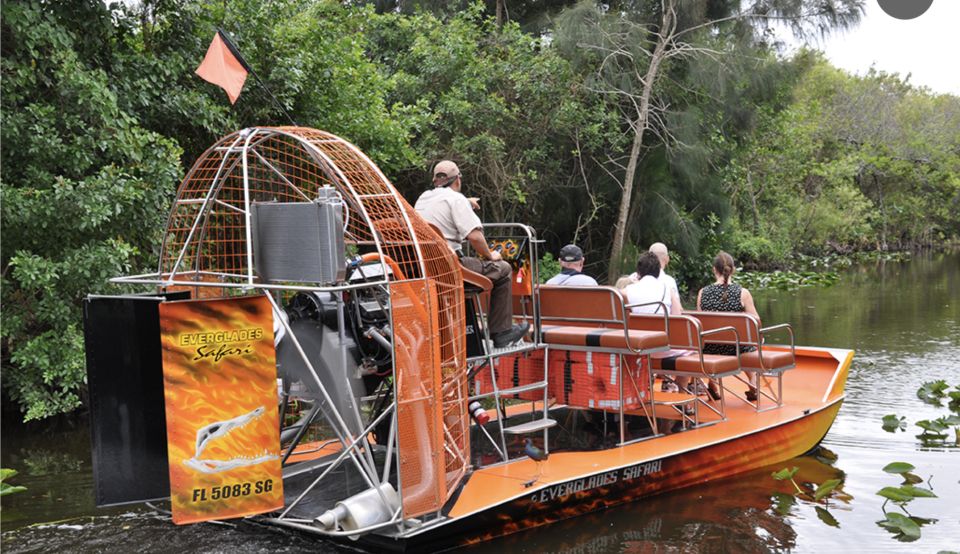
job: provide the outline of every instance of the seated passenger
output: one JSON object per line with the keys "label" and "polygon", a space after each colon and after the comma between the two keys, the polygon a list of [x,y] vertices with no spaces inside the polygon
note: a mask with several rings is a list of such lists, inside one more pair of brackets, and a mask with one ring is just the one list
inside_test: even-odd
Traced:
{"label": "seated passenger", "polygon": [[[448,245],[458,256],[463,267],[483,275],[492,281],[491,304],[488,321],[490,333],[495,348],[502,348],[523,338],[529,329],[529,324],[512,325],[512,270],[510,265],[502,259],[500,253],[489,249],[479,217],[474,213],[474,203],[461,193],[462,181],[458,166],[453,161],[443,160],[434,167],[433,189],[424,192],[416,201],[415,208],[419,215],[438,229],[446,240]],[[461,242],[467,241],[483,259],[463,256]]]}
{"label": "seated passenger", "polygon": [[594,278],[582,273],[582,271],[585,261],[582,249],[573,244],[568,244],[561,249],[559,255],[559,261],[562,268],[561,272],[547,281],[547,285],[590,286],[597,286],[597,282]]}
{"label": "seated passenger", "polygon": [[[656,302],[662,302],[666,308],[668,314],[675,314],[679,312],[672,307],[673,300],[666,284],[659,279],[661,271],[661,259],[653,252],[648,251],[641,254],[637,263],[636,280],[625,288],[623,292],[627,299],[628,304]],[[675,392],[679,390],[686,390],[691,382],[690,377],[679,377],[674,380],[664,376],[661,390],[665,392]],[[713,400],[720,400],[720,395],[712,381],[708,388],[704,388],[698,379],[692,382],[697,389],[690,391],[696,394],[709,393]],[[667,359],[687,355],[691,351],[671,349],[667,351],[652,354],[653,359]],[[663,306],[655,305],[635,306],[630,309],[634,313],[663,314]]]}
{"label": "seated passenger", "polygon": [[670,314],[675,315],[681,314],[683,310],[676,281],[673,277],[666,273],[666,269],[670,259],[669,253],[667,247],[663,243],[657,242],[650,246],[649,251],[657,255],[661,266],[661,271],[659,279],[666,287],[671,300],[669,304],[670,308]]}
{"label": "seated passenger", "polygon": [[[626,286],[623,292],[628,304],[642,304],[656,302],[662,302],[670,314],[671,298],[664,283],[659,280],[661,266],[658,258],[653,252],[643,252],[637,262],[634,282]],[[642,306],[635,306],[631,308],[632,313],[663,313],[663,306],[654,304]]]}
{"label": "seated passenger", "polygon": [[[759,324],[760,319],[750,292],[738,284],[729,282],[735,271],[734,261],[731,255],[722,250],[713,261],[713,271],[715,278],[715,283],[700,289],[697,300],[697,308],[701,311],[730,312],[746,312],[757,318]],[[705,343],[702,351],[706,354],[736,355],[736,347],[731,344],[725,344]],[[746,392],[749,400],[756,400],[756,390],[752,388]],[[748,346],[740,347],[741,352],[754,351],[756,347]]]}

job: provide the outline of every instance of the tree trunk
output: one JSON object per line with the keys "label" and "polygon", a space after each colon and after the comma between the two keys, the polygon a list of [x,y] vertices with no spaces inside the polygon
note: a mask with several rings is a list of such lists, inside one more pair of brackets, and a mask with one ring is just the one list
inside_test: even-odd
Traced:
{"label": "tree trunk", "polygon": [[626,234],[636,171],[640,154],[642,150],[645,132],[649,124],[650,100],[659,71],[659,67],[665,56],[669,43],[673,40],[674,26],[673,17],[675,0],[670,0],[664,3],[664,11],[656,45],[643,81],[643,86],[637,109],[637,118],[633,126],[634,135],[630,154],[624,176],[623,187],[609,260],[607,280],[610,285],[614,284],[619,276],[621,268],[621,260]]}
{"label": "tree trunk", "polygon": [[496,23],[498,28],[502,28],[505,21],[505,0],[496,0]]}

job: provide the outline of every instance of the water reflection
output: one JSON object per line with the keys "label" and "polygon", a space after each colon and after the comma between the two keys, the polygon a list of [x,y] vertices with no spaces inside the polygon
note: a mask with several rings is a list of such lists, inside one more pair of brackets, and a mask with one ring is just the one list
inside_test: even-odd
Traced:
{"label": "water reflection", "polygon": [[[783,466],[770,466],[732,478],[669,493],[606,511],[561,522],[546,528],[518,534],[474,548],[470,552],[542,552],[594,554],[610,552],[664,552],[687,551],[714,552],[763,552],[794,549],[797,544],[797,532],[791,522],[795,517],[817,518],[816,508],[823,508],[810,502],[795,501],[784,507],[783,496],[794,500],[792,484],[772,479],[771,473]],[[795,480],[802,485],[844,478],[843,472],[813,455],[790,460],[789,465],[799,467]],[[844,500],[830,502],[829,512],[848,508]]]}

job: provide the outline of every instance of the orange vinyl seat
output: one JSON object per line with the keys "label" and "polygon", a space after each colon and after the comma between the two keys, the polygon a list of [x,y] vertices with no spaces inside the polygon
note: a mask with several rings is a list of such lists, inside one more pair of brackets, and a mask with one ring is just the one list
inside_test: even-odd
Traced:
{"label": "orange vinyl seat", "polygon": [[[731,374],[739,372],[741,368],[734,356],[704,354],[702,361],[697,353],[672,358],[669,370],[684,373],[694,373],[701,372],[711,377],[723,374]],[[663,359],[653,358],[652,363],[653,370],[666,370]]]}
{"label": "orange vinyl seat", "polygon": [[[756,393],[756,400],[744,398],[745,401],[755,406],[757,410],[761,410],[761,400],[765,397],[776,403],[774,407],[782,405],[783,372],[796,367],[795,342],[792,326],[788,324],[782,324],[761,328],[759,320],[750,314],[739,312],[683,312],[699,321],[707,333],[712,334],[709,342],[736,346],[739,354],[729,358],[738,358],[742,370],[751,374],[751,380],[745,381]],[[772,349],[764,346],[768,334],[786,331],[789,337],[788,349]],[[775,378],[776,388],[767,380],[768,376]],[[745,346],[753,350],[744,352]]]}
{"label": "orange vinyl seat", "polygon": [[669,342],[666,330],[634,330],[627,326],[628,311],[620,292],[611,287],[599,286],[571,286],[543,285],[539,287],[540,311],[542,325],[541,340],[551,346],[582,350],[602,349],[636,355],[667,350]]}
{"label": "orange vinyl seat", "polygon": [[626,334],[624,330],[598,327],[561,326],[542,327],[542,339],[546,344],[605,348],[618,350],[643,351],[664,349],[668,343],[666,334],[662,332],[639,331],[631,330]]}

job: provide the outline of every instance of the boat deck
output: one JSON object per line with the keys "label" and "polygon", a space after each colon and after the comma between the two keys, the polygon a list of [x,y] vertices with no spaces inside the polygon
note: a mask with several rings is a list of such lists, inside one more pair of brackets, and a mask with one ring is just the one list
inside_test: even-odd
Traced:
{"label": "boat deck", "polygon": [[[797,368],[785,372],[783,383],[784,402],[781,408],[758,412],[753,407],[725,392],[727,420],[618,447],[608,448],[600,452],[564,451],[563,445],[553,451],[548,460],[540,463],[524,458],[474,471],[447,515],[451,517],[462,517],[543,488],[591,475],[617,470],[652,460],[660,460],[693,451],[706,452],[711,446],[722,445],[740,437],[770,429],[783,429],[784,424],[796,420],[807,421],[792,432],[807,435],[806,440],[795,440],[781,432],[778,459],[788,459],[803,453],[819,441],[832,421],[839,404],[852,352],[836,350],[797,348]],[[743,466],[755,464],[756,460],[739,459],[735,454],[730,460],[723,459],[733,453],[716,454],[704,458],[704,466],[688,473],[681,487],[743,470]],[[741,392],[746,386],[733,379],[725,379],[725,386]],[[517,438],[515,444],[507,446],[512,453],[522,451],[522,438]],[[765,449],[755,448],[750,451],[750,456],[767,456]],[[708,410],[701,410],[702,421],[709,421]],[[825,417],[807,418],[810,414],[823,411]],[[766,463],[774,463],[778,460],[766,457]],[[536,481],[531,487],[526,485],[532,480]],[[767,440],[779,440],[776,435]]]}

